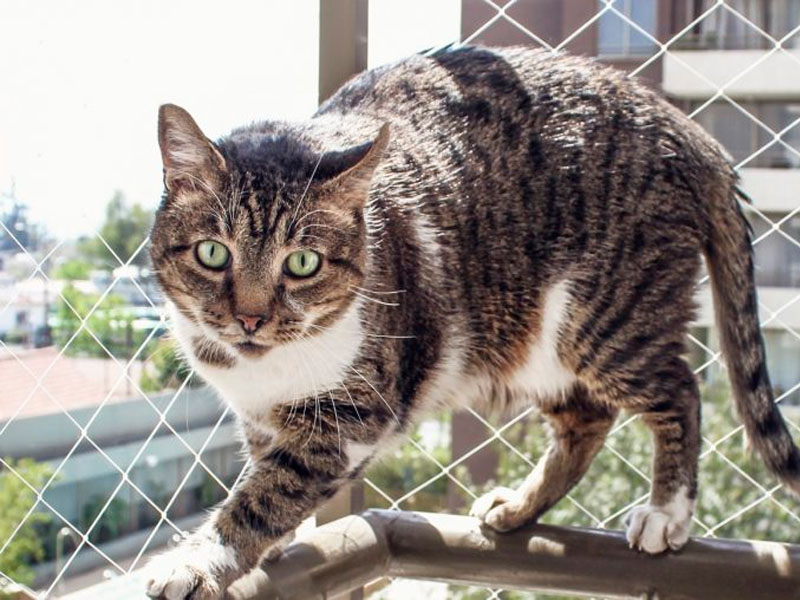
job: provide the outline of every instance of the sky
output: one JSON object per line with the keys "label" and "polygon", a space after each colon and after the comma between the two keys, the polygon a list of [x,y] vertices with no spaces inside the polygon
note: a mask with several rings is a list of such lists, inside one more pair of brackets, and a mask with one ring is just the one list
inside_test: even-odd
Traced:
{"label": "sky", "polygon": [[[270,118],[298,120],[310,117],[317,105],[319,0],[277,0],[210,2],[179,0],[1,0],[0,5],[0,194],[10,191],[13,181],[17,197],[30,206],[30,217],[60,239],[91,232],[101,223],[104,205],[118,188],[132,201],[155,207],[161,194],[161,163],[156,137],[157,106],[170,101],[188,109],[208,137],[215,139],[238,125]],[[459,0],[371,0],[369,8],[370,67],[425,48],[458,39]]]}

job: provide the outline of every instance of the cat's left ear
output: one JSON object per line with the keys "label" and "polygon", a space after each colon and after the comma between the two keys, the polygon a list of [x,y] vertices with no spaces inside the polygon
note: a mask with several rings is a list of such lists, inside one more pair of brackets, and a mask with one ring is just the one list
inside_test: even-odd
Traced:
{"label": "cat's left ear", "polygon": [[390,140],[390,125],[386,122],[380,129],[377,136],[373,141],[342,151],[328,153],[321,159],[320,170],[331,174],[332,178],[325,183],[327,190],[333,194],[338,202],[350,205],[362,205],[366,200],[367,194],[376,169],[384,155]]}

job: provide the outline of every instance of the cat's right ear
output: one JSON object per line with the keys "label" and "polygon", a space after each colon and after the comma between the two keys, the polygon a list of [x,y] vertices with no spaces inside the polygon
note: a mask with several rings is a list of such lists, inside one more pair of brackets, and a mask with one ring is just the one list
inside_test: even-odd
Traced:
{"label": "cat's right ear", "polygon": [[160,106],[158,118],[158,138],[161,151],[164,173],[164,182],[168,191],[173,192],[180,188],[197,189],[211,184],[221,172],[227,170],[224,158],[212,142],[205,136],[189,113],[181,107],[171,104]]}

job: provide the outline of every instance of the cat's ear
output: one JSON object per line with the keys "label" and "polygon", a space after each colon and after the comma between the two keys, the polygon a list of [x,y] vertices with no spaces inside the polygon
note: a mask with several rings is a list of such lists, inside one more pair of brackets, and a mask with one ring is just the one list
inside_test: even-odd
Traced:
{"label": "cat's ear", "polygon": [[171,104],[160,106],[158,118],[158,136],[162,157],[164,172],[164,182],[170,192],[181,186],[192,188],[201,187],[226,169],[225,160],[213,143],[205,136],[189,113],[181,107]]}
{"label": "cat's ear", "polygon": [[386,122],[380,129],[376,137],[373,141],[341,151],[328,153],[321,159],[325,164],[320,164],[320,170],[327,171],[331,179],[324,185],[339,202],[351,205],[359,205],[365,202],[371,181],[376,169],[384,155],[390,140],[390,126]]}

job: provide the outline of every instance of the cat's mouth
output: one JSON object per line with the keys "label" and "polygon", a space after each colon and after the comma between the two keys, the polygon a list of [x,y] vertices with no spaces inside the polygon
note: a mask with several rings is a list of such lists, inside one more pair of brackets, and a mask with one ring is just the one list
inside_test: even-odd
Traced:
{"label": "cat's mouth", "polygon": [[234,344],[235,348],[244,355],[251,356],[261,356],[267,353],[271,348],[271,346],[263,345],[250,341],[247,341]]}

